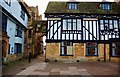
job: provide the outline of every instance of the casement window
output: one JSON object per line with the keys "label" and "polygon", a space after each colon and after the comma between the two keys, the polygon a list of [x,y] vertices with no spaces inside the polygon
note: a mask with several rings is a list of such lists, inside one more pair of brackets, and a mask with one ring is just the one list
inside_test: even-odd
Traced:
{"label": "casement window", "polygon": [[14,52],[15,54],[23,52],[22,51],[22,44],[16,43],[15,44],[15,51]]}
{"label": "casement window", "polygon": [[116,19],[111,20],[113,19],[107,19],[109,20],[106,19],[104,20],[100,20],[100,39],[103,40],[107,40],[111,38],[119,38],[119,27],[118,20]]}
{"label": "casement window", "polygon": [[21,9],[21,13],[20,17],[24,20],[25,20],[25,13],[23,9]]}
{"label": "casement window", "polygon": [[68,9],[71,10],[77,10],[78,8],[78,7],[77,3],[68,3]]}
{"label": "casement window", "polygon": [[2,15],[2,31],[5,32],[6,32],[7,28],[7,16],[3,14]]}
{"label": "casement window", "polygon": [[4,0],[7,5],[11,6],[11,0]]}
{"label": "casement window", "polygon": [[17,25],[16,26],[16,31],[15,36],[18,37],[22,38],[22,27]]}
{"label": "casement window", "polygon": [[120,56],[120,47],[119,49],[120,45],[120,42],[113,42],[111,45],[111,56],[116,57]]}
{"label": "casement window", "polygon": [[65,41],[61,42],[61,51],[60,55],[63,56],[72,56],[73,54],[73,42],[72,42]]}
{"label": "casement window", "polygon": [[110,4],[101,4],[102,8],[102,10],[110,10]]}
{"label": "casement window", "polygon": [[63,19],[62,30],[62,39],[65,40],[81,40],[82,38],[82,32],[81,19]]}
{"label": "casement window", "polygon": [[86,56],[97,56],[98,54],[98,47],[97,43],[89,42],[87,42],[86,45]]}

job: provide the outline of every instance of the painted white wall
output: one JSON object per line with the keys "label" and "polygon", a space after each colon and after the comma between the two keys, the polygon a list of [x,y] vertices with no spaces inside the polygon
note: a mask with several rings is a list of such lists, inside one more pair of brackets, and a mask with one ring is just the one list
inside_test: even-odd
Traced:
{"label": "painted white wall", "polygon": [[[7,33],[10,38],[9,37],[10,50],[10,54],[15,54],[14,53],[14,49],[15,37],[15,32],[16,24],[9,19],[7,19]],[[13,53],[11,52],[12,46],[13,48]]]}
{"label": "painted white wall", "polygon": [[21,16],[20,18],[21,12],[21,5],[17,2],[19,1],[15,0],[11,2],[11,6],[8,6],[5,2],[4,0],[0,1],[2,2],[0,5],[3,7],[12,15],[19,21],[26,27],[27,27],[28,17],[26,13],[25,14],[25,20],[22,20]]}

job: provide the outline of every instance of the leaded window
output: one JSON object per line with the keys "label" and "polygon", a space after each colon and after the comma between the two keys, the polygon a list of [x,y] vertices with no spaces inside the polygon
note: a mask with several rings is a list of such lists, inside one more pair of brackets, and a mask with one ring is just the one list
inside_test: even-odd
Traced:
{"label": "leaded window", "polygon": [[111,56],[120,56],[120,50],[119,45],[120,47],[120,42],[113,42],[111,45]]}
{"label": "leaded window", "polygon": [[87,42],[86,45],[86,55],[89,56],[97,56],[98,54],[98,48],[97,43],[89,42]]}
{"label": "leaded window", "polygon": [[68,3],[68,9],[71,10],[77,10],[78,8],[77,3]]}
{"label": "leaded window", "polygon": [[62,39],[65,40],[81,40],[82,38],[82,32],[81,19],[63,19],[62,30]]}
{"label": "leaded window", "polygon": [[15,36],[18,37],[22,38],[22,27],[17,25],[16,26],[16,31]]}
{"label": "leaded window", "polygon": [[102,9],[105,10],[110,10],[110,4],[102,4]]}
{"label": "leaded window", "polygon": [[61,42],[61,51],[60,55],[63,56],[69,56],[73,55],[73,42],[72,42],[65,41]]}
{"label": "leaded window", "polygon": [[116,19],[111,20],[113,19],[106,19],[104,20],[100,20],[100,40],[109,40],[111,38],[119,38],[119,27],[118,20]]}

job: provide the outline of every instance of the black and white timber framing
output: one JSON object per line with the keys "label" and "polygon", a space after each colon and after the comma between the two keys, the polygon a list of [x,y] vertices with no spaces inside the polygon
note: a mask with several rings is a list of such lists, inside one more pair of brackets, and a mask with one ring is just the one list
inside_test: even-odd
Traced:
{"label": "black and white timber framing", "polygon": [[45,14],[48,19],[47,18],[48,23],[46,35],[47,36],[47,40],[45,41],[50,42],[55,42],[66,41],[83,42],[94,42],[109,43],[110,41],[110,39],[119,39],[120,37],[120,16],[117,14],[113,14],[109,15],[111,14],[106,15],[102,14],[72,14],[74,13],[68,14],[62,14],[58,13],[60,14]]}

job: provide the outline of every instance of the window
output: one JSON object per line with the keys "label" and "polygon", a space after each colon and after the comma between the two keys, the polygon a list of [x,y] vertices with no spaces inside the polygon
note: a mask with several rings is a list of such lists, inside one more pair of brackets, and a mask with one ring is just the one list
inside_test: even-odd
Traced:
{"label": "window", "polygon": [[82,32],[81,19],[63,19],[62,28],[62,39],[65,40],[81,40],[82,38]]}
{"label": "window", "polygon": [[11,0],[4,0],[7,5],[11,6]]}
{"label": "window", "polygon": [[16,25],[16,31],[15,36],[17,37],[21,37],[22,39],[22,27]]}
{"label": "window", "polygon": [[63,19],[63,30],[81,30],[81,19]]}
{"label": "window", "polygon": [[61,42],[61,54],[59,55],[64,56],[69,56],[73,55],[73,43],[72,42],[64,41],[65,42]]}
{"label": "window", "polygon": [[23,9],[21,9],[21,13],[20,17],[24,20],[25,20],[25,11],[24,13]]}
{"label": "window", "polygon": [[86,45],[86,52],[87,54],[85,55],[90,56],[97,56],[98,49],[97,44],[98,43],[87,42]]}
{"label": "window", "polygon": [[71,10],[77,10],[78,9],[77,4],[78,3],[68,3],[68,9]]}
{"label": "window", "polygon": [[105,10],[110,10],[110,4],[102,4],[102,9]]}
{"label": "window", "polygon": [[112,43],[111,48],[111,52],[112,50],[111,55],[112,56],[119,56],[120,54],[119,55],[120,51],[120,47],[119,49],[120,43],[120,42],[115,42],[117,43]]}
{"label": "window", "polygon": [[22,51],[22,44],[16,43],[15,44],[15,53],[14,51],[15,54],[23,52]]}
{"label": "window", "polygon": [[5,32],[6,32],[7,28],[7,16],[3,14],[2,15],[2,31]]}

